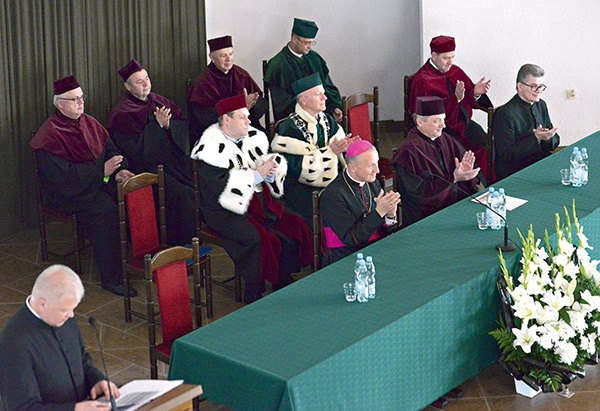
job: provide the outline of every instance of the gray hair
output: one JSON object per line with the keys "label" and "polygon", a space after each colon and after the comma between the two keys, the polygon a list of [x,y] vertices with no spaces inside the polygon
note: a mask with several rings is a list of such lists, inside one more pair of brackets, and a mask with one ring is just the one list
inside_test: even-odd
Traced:
{"label": "gray hair", "polygon": [[546,74],[543,68],[537,65],[533,64],[524,64],[519,70],[517,76],[516,83],[524,83],[527,81],[527,77],[530,76],[537,78],[542,77]]}
{"label": "gray hair", "polygon": [[84,287],[78,275],[70,268],[64,265],[56,264],[47,268],[37,277],[32,290],[32,298],[36,300],[42,298],[53,301],[58,301],[65,296],[73,295],[79,303],[84,295]]}

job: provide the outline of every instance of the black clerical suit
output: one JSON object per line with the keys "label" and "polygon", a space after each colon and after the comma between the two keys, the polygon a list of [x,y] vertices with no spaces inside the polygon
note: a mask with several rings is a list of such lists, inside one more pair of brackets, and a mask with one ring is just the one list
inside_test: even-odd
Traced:
{"label": "black clerical suit", "polygon": [[106,377],[94,367],[92,359],[87,352],[76,320],[72,317],[60,327],[53,327],[36,317],[25,303],[8,322],[0,334],[0,392],[2,409],[7,411],[26,410],[73,410],[76,403],[85,400],[94,385]]}

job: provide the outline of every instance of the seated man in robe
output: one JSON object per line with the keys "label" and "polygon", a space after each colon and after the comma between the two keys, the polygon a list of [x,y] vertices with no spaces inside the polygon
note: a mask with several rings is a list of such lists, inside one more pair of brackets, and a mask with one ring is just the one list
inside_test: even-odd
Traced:
{"label": "seated man in robe", "polygon": [[[40,186],[45,203],[58,211],[69,214],[75,214],[93,248],[94,259],[100,274],[102,288],[116,295],[123,295],[122,263],[120,249],[119,224],[118,210],[116,202],[116,180],[126,180],[134,175],[127,170],[128,164],[113,143],[104,127],[94,118],[84,113],[84,102],[85,96],[75,77],[70,76],[54,82],[54,103],[56,110],[39,129],[29,144],[34,150],[38,166]],[[137,295],[136,290],[130,288],[131,296]]]}
{"label": "seated man in robe", "polygon": [[342,154],[346,151],[350,144],[360,138],[344,134],[343,130],[330,115],[324,112],[327,98],[318,72],[292,83],[292,87],[297,101],[295,111],[279,126],[271,145],[273,151],[283,153],[288,163],[288,171],[285,182],[285,195],[283,199],[287,207],[301,215],[312,228],[312,190],[325,188],[345,166],[345,161]]}
{"label": "seated man in robe", "polygon": [[312,262],[312,233],[301,217],[286,210],[276,198],[283,194],[283,183],[287,167],[286,161],[282,156],[268,153],[269,145],[265,134],[251,126],[244,94],[222,100],[216,106],[219,116],[218,122],[206,130],[192,151],[192,158],[198,160],[199,188],[199,200],[207,225],[222,237],[225,249],[234,262],[236,272],[241,274],[245,281],[244,302],[250,303],[260,298],[264,289],[264,279],[270,282],[278,289],[292,282],[291,274]]}
{"label": "seated man in robe", "polygon": [[211,62],[195,80],[188,93],[187,98],[190,128],[190,147],[193,147],[204,131],[211,125],[216,123],[218,116],[215,106],[220,100],[242,94],[246,95],[247,106],[250,112],[250,119],[253,126],[259,130],[264,131],[259,121],[264,115],[268,108],[268,104],[260,88],[247,71],[234,64],[234,50],[231,36],[227,35],[208,40],[210,52],[209,57]]}
{"label": "seated man in robe", "polygon": [[190,243],[195,234],[195,210],[196,204],[192,173],[192,163],[189,157],[187,125],[181,118],[181,110],[172,101],[151,91],[151,82],[147,72],[137,60],[132,60],[118,72],[124,81],[124,86],[127,91],[108,116],[107,127],[112,141],[129,162],[129,169],[136,174],[145,172],[156,173],[158,165],[162,164],[164,168],[167,235],[168,245],[184,245]]}
{"label": "seated man in robe", "polygon": [[[78,275],[68,267],[60,265],[54,265],[45,269],[36,280],[31,293],[19,310],[12,316],[0,334],[0,395],[2,399],[2,409],[7,410],[89,410],[111,410],[110,403],[97,401],[97,398],[104,395],[108,398],[109,385],[105,377],[94,365],[91,357],[85,347],[77,321],[74,317],[74,311],[84,295],[84,288]],[[110,383],[111,394],[116,398],[120,396],[116,386]]]}
{"label": "seated man in robe", "polygon": [[416,125],[400,145],[391,163],[398,173],[400,193],[402,197],[402,226],[407,226],[466,197],[464,192],[475,193],[478,180],[479,168],[474,168],[475,158],[473,152],[465,150],[460,143],[443,131],[445,124],[445,111],[443,101],[440,97],[418,97],[414,117]]}
{"label": "seated man in robe", "polygon": [[436,96],[442,98],[444,103],[446,116],[445,121],[446,127],[444,131],[454,137],[465,147],[476,152],[479,164],[486,164],[485,150],[487,139],[487,134],[478,123],[472,120],[473,109],[487,110],[492,104],[487,95],[491,82],[483,77],[475,84],[461,68],[453,64],[456,46],[454,38],[449,36],[437,36],[432,39],[430,43],[431,56],[425,64],[411,77],[409,99],[409,112],[414,115],[416,106],[416,97],[421,96]]}
{"label": "seated man in robe", "polygon": [[271,93],[275,122],[294,112],[296,94],[291,85],[296,81],[315,73],[319,73],[327,97],[326,110],[334,118],[336,122],[340,122],[342,118],[341,103],[341,96],[339,90],[332,82],[326,62],[319,54],[312,49],[316,43],[315,38],[317,34],[318,28],[315,22],[295,18],[293,25],[290,42],[276,55],[269,60],[264,79],[268,86]]}
{"label": "seated man in robe", "polygon": [[557,149],[561,139],[551,121],[545,101],[540,98],[547,86],[543,84],[545,72],[542,67],[532,64],[525,64],[520,69],[517,76],[516,85],[517,92],[513,98],[504,105],[498,108],[494,115],[493,125],[496,147],[496,175],[498,179],[504,178],[550,155],[552,150]]}
{"label": "seated man in robe", "polygon": [[390,233],[397,227],[397,209],[400,199],[400,195],[393,191],[384,193],[376,176],[379,171],[378,164],[379,156],[374,146],[369,141],[359,140],[350,145],[346,153],[347,166],[321,194],[320,209],[326,249],[323,261],[323,266],[339,260],[359,250]]}

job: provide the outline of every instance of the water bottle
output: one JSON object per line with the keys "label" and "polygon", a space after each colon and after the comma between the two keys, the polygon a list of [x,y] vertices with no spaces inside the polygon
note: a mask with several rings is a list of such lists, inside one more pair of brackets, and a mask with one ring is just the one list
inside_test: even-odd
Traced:
{"label": "water bottle", "polygon": [[500,188],[498,191],[499,201],[498,208],[498,212],[503,218],[504,219],[500,219],[500,227],[504,227],[506,223],[506,199],[505,192],[504,188]]}
{"label": "water bottle", "polygon": [[489,213],[493,216],[490,224],[490,228],[494,230],[499,230],[501,227],[501,220],[498,214],[499,214],[499,192],[495,191],[492,196],[491,204],[490,206],[492,210],[496,211],[496,213],[491,212]]}
{"label": "water bottle", "polygon": [[357,299],[360,303],[367,302],[368,300],[368,292],[367,271],[365,263],[365,260],[361,259],[358,263],[358,268],[356,272],[355,283],[355,287]]}
{"label": "water bottle", "polygon": [[582,185],[581,178],[581,155],[578,147],[574,147],[571,155],[570,162],[570,176],[571,184],[575,187],[579,187]]}
{"label": "water bottle", "polygon": [[492,198],[495,191],[494,187],[489,187],[488,195],[487,196],[486,203],[488,207],[486,210],[486,218],[488,226],[492,225],[493,218],[495,217],[495,214],[490,210],[492,201]]}
{"label": "water bottle", "polygon": [[367,256],[366,259],[367,278],[368,290],[368,298],[371,299],[375,298],[376,291],[375,274],[375,267],[371,256]]}
{"label": "water bottle", "polygon": [[580,152],[581,152],[581,181],[583,185],[586,185],[588,181],[588,162],[589,164],[587,150],[586,148],[582,148]]}
{"label": "water bottle", "polygon": [[356,258],[354,270],[355,276],[355,278],[358,274],[358,270],[359,266],[361,260],[362,261],[364,262],[363,253],[358,252]]}

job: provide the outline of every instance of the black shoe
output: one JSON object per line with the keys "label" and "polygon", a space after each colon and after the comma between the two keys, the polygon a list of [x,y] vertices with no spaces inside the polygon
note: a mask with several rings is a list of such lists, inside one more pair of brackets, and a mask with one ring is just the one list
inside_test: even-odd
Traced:
{"label": "black shoe", "polygon": [[[117,285],[111,284],[105,284],[107,285],[102,285],[102,288],[107,291],[118,296],[124,296],[124,288],[122,284]],[[139,294],[138,293],[133,287],[129,287],[129,297],[135,297]]]}
{"label": "black shoe", "polygon": [[247,290],[244,294],[244,301],[246,304],[250,304],[262,298],[263,296],[261,292],[247,292]]}

